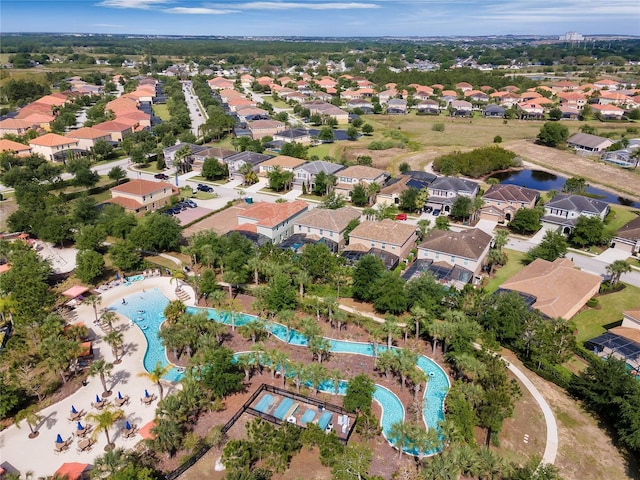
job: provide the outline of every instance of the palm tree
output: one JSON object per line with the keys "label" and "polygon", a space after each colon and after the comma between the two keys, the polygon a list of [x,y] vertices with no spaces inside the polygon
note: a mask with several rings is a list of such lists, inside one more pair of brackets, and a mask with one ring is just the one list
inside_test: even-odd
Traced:
{"label": "palm tree", "polygon": [[283,351],[278,349],[273,349],[270,354],[270,361],[273,365],[274,371],[279,371],[282,377],[283,383],[283,387],[286,383],[286,378],[285,371],[286,365],[288,361],[288,357],[287,353]]}
{"label": "palm tree", "polygon": [[256,319],[255,321],[251,321],[240,327],[239,326],[239,331],[245,338],[250,337],[254,346],[257,340],[266,336],[268,332],[266,328],[265,322],[261,319]]}
{"label": "palm tree", "polygon": [[419,339],[420,331],[420,324],[425,322],[430,319],[428,312],[425,309],[418,305],[414,305],[416,306],[412,307],[410,312],[414,318],[415,326],[414,324],[415,336],[416,340]]}
{"label": "palm tree", "polygon": [[255,367],[255,363],[256,359],[254,354],[247,354],[245,355],[241,355],[237,357],[236,365],[240,368],[244,370],[245,376],[245,383],[249,383],[250,379],[251,379],[251,375]]}
{"label": "palm tree", "polygon": [[286,327],[286,334],[285,343],[289,344],[290,338],[290,330],[296,326],[296,322],[295,313],[293,310],[283,310],[277,314],[277,321]]}
{"label": "palm tree", "polygon": [[494,238],[494,248],[502,252],[502,250],[507,243],[508,241],[509,231],[507,230],[501,229],[496,232],[496,234]]}
{"label": "palm tree", "polygon": [[367,207],[363,209],[362,213],[366,220],[372,220],[375,218],[377,210],[371,207]]}
{"label": "palm tree", "polygon": [[111,311],[107,311],[102,314],[100,318],[101,322],[101,324],[105,325],[110,329],[108,330],[113,331],[113,325],[116,320],[117,320],[117,316],[115,312]]}
{"label": "palm tree", "polygon": [[375,199],[377,194],[380,190],[381,188],[379,184],[375,182],[373,182],[366,186],[366,191],[369,198],[368,203],[371,204],[375,203]]}
{"label": "palm tree", "polygon": [[21,428],[20,425],[23,419],[29,427],[30,431],[29,438],[32,439],[36,438],[39,434],[38,428],[42,417],[38,414],[36,409],[36,405],[32,405],[18,412],[15,417],[15,424],[17,428]]}
{"label": "palm tree", "polygon": [[389,433],[389,438],[393,441],[394,445],[399,451],[398,458],[400,458],[404,452],[405,446],[410,442],[409,439],[412,432],[411,425],[403,421],[399,421],[393,424],[392,423]]}
{"label": "palm tree", "polygon": [[83,299],[82,303],[85,305],[89,305],[93,308],[95,317],[95,321],[97,324],[98,320],[98,306],[100,306],[102,301],[101,297],[97,295],[92,295]]}
{"label": "palm tree", "polygon": [[314,363],[314,364],[309,365],[304,369],[303,378],[311,383],[314,389],[315,394],[317,395],[319,391],[319,385],[329,378],[329,373],[327,369],[324,365]]}
{"label": "palm tree", "polygon": [[330,374],[333,381],[334,392],[335,396],[339,394],[339,388],[340,380],[343,375],[343,372],[339,369],[335,369],[330,372]]}
{"label": "palm tree", "polygon": [[[94,466],[91,478],[108,478],[112,475],[114,475],[130,463],[129,457],[121,447],[116,449],[109,449],[102,455],[94,460]],[[99,472],[97,474],[93,472]]]}
{"label": "palm tree", "polygon": [[630,265],[626,261],[622,260],[616,260],[611,264],[606,267],[607,273],[611,276],[610,283],[613,286],[617,285],[622,275],[631,271],[632,269]]}
{"label": "palm tree", "polygon": [[293,377],[296,387],[298,394],[300,391],[301,384],[304,376],[304,371],[306,367],[304,363],[300,362],[290,361],[287,364],[287,370],[293,372]]}
{"label": "palm tree", "polygon": [[157,385],[159,392],[159,400],[162,401],[164,392],[162,383],[161,382],[162,378],[169,373],[172,367],[168,364],[163,366],[159,360],[154,367],[153,371],[149,372],[141,372],[137,375],[140,377],[146,378]]}
{"label": "palm tree", "polygon": [[400,387],[401,391],[406,382],[406,378],[416,369],[417,354],[416,354],[408,349],[402,348],[404,349],[399,349],[394,352],[396,357],[395,368],[396,372],[400,377],[401,383]]}
{"label": "palm tree", "polygon": [[302,300],[304,297],[305,286],[311,282],[312,278],[307,272],[303,270],[299,270],[295,275],[295,280],[298,284],[299,288],[299,295]]}
{"label": "palm tree", "polygon": [[166,321],[170,324],[175,324],[178,320],[186,311],[186,307],[181,300],[171,300],[165,308],[163,313]]}
{"label": "palm tree", "polygon": [[385,322],[381,326],[382,331],[386,334],[387,338],[387,348],[391,349],[394,335],[398,334],[398,326],[397,317],[388,314],[385,318]]}
{"label": "palm tree", "polygon": [[111,347],[115,359],[113,363],[118,365],[122,361],[119,355],[122,348],[124,344],[124,337],[122,333],[115,330],[111,330],[110,332],[103,337],[104,341]]}
{"label": "palm tree", "polygon": [[100,431],[104,432],[107,440],[107,445],[104,450],[111,449],[115,446],[110,441],[109,431],[115,423],[125,417],[124,413],[122,409],[117,409],[110,405],[106,405],[101,411],[97,412],[89,413],[86,418],[90,421],[94,423],[94,427],[92,437],[95,440]]}
{"label": "palm tree", "polygon": [[88,372],[89,376],[99,376],[103,387],[103,391],[102,396],[105,397],[109,396],[112,392],[107,388],[106,381],[106,376],[110,376],[111,372],[113,369],[113,364],[107,362],[103,359],[99,359],[90,364]]}

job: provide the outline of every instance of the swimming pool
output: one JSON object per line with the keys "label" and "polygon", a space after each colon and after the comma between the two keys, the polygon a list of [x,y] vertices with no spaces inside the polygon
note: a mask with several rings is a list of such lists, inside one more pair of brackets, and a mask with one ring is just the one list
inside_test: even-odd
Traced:
{"label": "swimming pool", "polygon": [[[143,362],[146,371],[152,371],[158,361],[163,365],[169,364],[164,348],[158,336],[160,326],[164,319],[163,311],[170,301],[156,288],[155,289],[125,297],[126,304],[114,303],[110,308],[133,320],[142,331],[147,341],[147,347]],[[447,375],[439,365],[425,356],[418,356],[417,365],[427,376],[428,382],[423,398],[423,419],[427,428],[438,428],[438,422],[444,419],[444,400],[450,385]],[[372,398],[382,407],[381,423],[382,431],[389,442],[395,444],[394,439],[388,437],[393,424],[404,419],[405,413],[403,404],[394,393],[377,384]],[[331,352],[335,353],[374,356],[374,347],[372,343],[354,342],[327,338],[331,346]],[[290,328],[288,340],[286,327],[273,321],[265,325],[269,331],[280,340],[298,346],[307,346],[307,339],[298,331]],[[210,308],[187,307],[187,312],[194,314],[204,311],[210,319],[228,325],[232,324],[230,314]],[[235,326],[241,326],[257,319],[257,317],[241,313],[235,316]],[[335,394],[335,384],[331,379],[319,384],[319,390]],[[170,381],[179,381],[184,373],[174,367],[164,378]],[[341,380],[338,384],[338,394],[345,396],[348,382]],[[379,345],[377,349],[378,354],[388,347]],[[407,453],[417,456],[417,452],[405,449]],[[285,372],[286,377],[292,377],[294,372]],[[434,450],[424,454],[431,455],[439,452]],[[234,354],[236,358],[246,352]]]}

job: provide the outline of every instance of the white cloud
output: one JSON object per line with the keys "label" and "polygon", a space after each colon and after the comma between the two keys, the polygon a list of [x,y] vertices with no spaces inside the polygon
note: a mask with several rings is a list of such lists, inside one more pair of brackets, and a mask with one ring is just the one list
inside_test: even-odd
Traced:
{"label": "white cloud", "polygon": [[114,24],[98,23],[96,24],[89,25],[91,26],[99,28],[115,28],[120,29],[125,28],[125,25]]}
{"label": "white cloud", "polygon": [[237,13],[239,10],[225,9],[218,9],[202,7],[172,7],[174,8],[165,9],[164,12],[168,13],[194,15],[220,15],[224,14]]}
{"label": "white cloud", "polygon": [[379,5],[371,3],[347,2],[343,3],[337,2],[309,3],[294,2],[245,2],[247,3],[227,4],[216,4],[216,6],[221,6],[243,10],[292,10],[297,9],[320,10],[338,10],[361,9],[376,9],[381,7]]}
{"label": "white cloud", "polygon": [[97,4],[100,6],[125,9],[149,9],[157,5],[168,3],[171,0],[103,0]]}

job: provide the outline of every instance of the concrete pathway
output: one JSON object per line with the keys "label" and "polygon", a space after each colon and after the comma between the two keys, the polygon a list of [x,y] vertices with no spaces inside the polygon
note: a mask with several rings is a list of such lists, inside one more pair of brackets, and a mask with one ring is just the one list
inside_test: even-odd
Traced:
{"label": "concrete pathway", "polygon": [[[7,471],[33,472],[35,478],[50,476],[65,462],[93,463],[94,459],[103,454],[107,442],[102,431],[96,437],[97,442],[90,451],[77,452],[78,442],[75,438],[69,449],[61,453],[54,453],[54,444],[58,433],[64,438],[72,438],[77,427],[75,422],[68,421],[72,404],[76,409],[91,413],[97,412],[91,405],[97,395],[102,395],[103,388],[98,377],[89,377],[87,386],[81,388],[72,395],[40,411],[42,419],[37,439],[29,439],[29,427],[23,422],[19,430],[14,424],[0,433],[0,462]],[[137,326],[129,327],[130,321],[120,316],[114,327],[124,334],[125,353],[120,364],[114,366],[111,377],[107,381],[107,387],[114,392],[108,398],[113,405],[118,391],[130,397],[130,403],[122,407],[126,418],[118,422],[110,431],[110,439],[118,447],[133,448],[142,438],[138,435],[131,439],[125,439],[120,432],[127,421],[140,427],[154,419],[157,401],[150,406],[144,406],[140,401],[145,389],[157,395],[157,387],[145,379],[137,376],[144,371],[143,358],[146,351],[146,340],[141,330]],[[153,277],[129,285],[115,287],[103,293],[101,308],[106,308],[127,296],[138,293],[143,295],[145,289],[159,288],[170,301],[176,299],[175,286],[170,284],[170,277]],[[81,304],[77,309],[78,321],[86,324],[95,338],[93,342],[95,358],[102,358],[112,363],[114,359],[111,349],[102,339],[105,332],[93,324],[95,318],[93,307]],[[173,385],[166,385],[165,395],[172,390]],[[83,418],[82,424],[93,423]]]}

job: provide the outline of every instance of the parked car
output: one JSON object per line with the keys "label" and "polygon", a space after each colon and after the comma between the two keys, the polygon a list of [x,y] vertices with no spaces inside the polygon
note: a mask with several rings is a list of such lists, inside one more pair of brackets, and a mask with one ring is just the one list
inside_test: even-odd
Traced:
{"label": "parked car", "polygon": [[198,190],[205,192],[213,192],[213,188],[207,185],[199,184],[197,187]]}
{"label": "parked car", "polygon": [[440,209],[437,209],[433,210],[433,216],[437,216],[436,217],[440,215],[441,211]]}
{"label": "parked car", "polygon": [[185,200],[185,202],[188,208],[196,208],[197,206],[197,205],[194,201],[190,200]]}
{"label": "parked car", "polygon": [[400,214],[396,214],[395,219],[398,220],[403,220],[401,221],[407,220],[407,214],[405,213],[398,213]]}
{"label": "parked car", "polygon": [[425,206],[424,212],[427,213],[427,214],[432,212],[433,211],[433,207],[429,206],[427,206],[426,208]]}
{"label": "parked car", "polygon": [[162,180],[167,180],[169,179],[168,175],[167,175],[163,173],[159,173],[154,175],[154,178]]}

